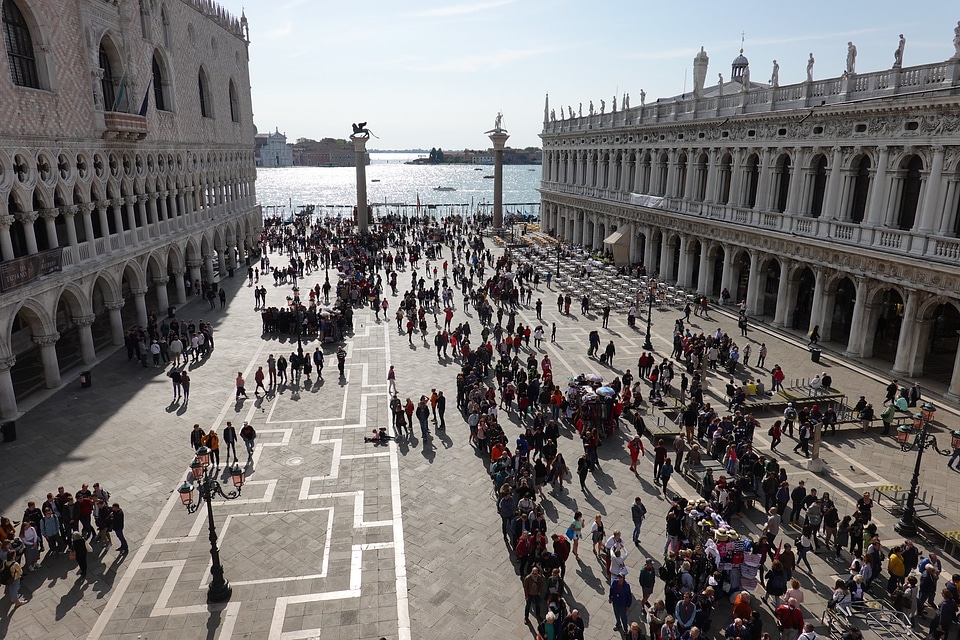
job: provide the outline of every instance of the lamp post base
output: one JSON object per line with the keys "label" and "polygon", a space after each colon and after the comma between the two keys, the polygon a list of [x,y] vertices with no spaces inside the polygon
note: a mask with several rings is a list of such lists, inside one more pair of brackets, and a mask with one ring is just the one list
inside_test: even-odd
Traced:
{"label": "lamp post base", "polygon": [[649,335],[648,335],[643,345],[642,344],[642,349],[649,351],[652,351],[654,347],[653,346]]}
{"label": "lamp post base", "polygon": [[916,536],[918,532],[916,525],[915,525],[912,517],[910,518],[903,517],[898,520],[893,529],[899,534],[907,538]]}
{"label": "lamp post base", "polygon": [[207,601],[211,603],[227,602],[232,597],[232,588],[227,580],[223,580],[219,585],[215,582],[209,585],[207,593]]}

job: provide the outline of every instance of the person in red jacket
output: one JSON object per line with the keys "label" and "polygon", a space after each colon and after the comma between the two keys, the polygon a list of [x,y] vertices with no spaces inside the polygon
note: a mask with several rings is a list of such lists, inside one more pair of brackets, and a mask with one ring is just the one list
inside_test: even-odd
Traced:
{"label": "person in red jacket", "polygon": [[796,640],[803,628],[803,615],[795,598],[790,598],[787,603],[781,605],[776,609],[775,613],[778,625],[781,630],[781,640]]}

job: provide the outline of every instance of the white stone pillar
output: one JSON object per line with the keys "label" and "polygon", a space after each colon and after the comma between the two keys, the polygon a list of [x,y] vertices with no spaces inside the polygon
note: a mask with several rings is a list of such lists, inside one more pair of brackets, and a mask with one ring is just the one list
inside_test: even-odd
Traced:
{"label": "white stone pillar", "polygon": [[90,246],[90,253],[91,257],[96,255],[94,244],[95,240],[92,219],[92,213],[96,207],[91,203],[85,203],[78,206],[78,208],[82,218],[82,222],[84,230],[85,240]]}
{"label": "white stone pillar", "polygon": [[926,187],[924,191],[921,214],[915,226],[918,233],[927,234],[937,228],[937,214],[942,211],[940,196],[944,156],[944,149],[942,145],[933,145],[933,156],[929,174],[926,180]]}
{"label": "white stone pillar", "polygon": [[213,265],[213,259],[212,255],[203,255],[203,273],[204,271],[203,279],[208,283],[213,283],[215,276]]}
{"label": "white stone pillar", "polygon": [[84,364],[93,364],[96,360],[96,352],[91,327],[96,318],[95,314],[87,316],[73,317],[72,321],[78,330],[80,342],[82,360]]}
{"label": "white stone pillar", "polygon": [[142,326],[146,326],[148,322],[148,317],[145,296],[148,291],[146,288],[140,288],[138,289],[131,289],[131,294],[133,295],[138,319],[138,324]]}
{"label": "white stone pillar", "polygon": [[960,349],[958,349],[956,353],[955,360],[950,383],[947,394],[955,398],[960,397]]}
{"label": "white stone pillar", "polygon": [[804,165],[805,167],[806,154],[802,148],[796,147],[794,150],[794,160],[790,168],[790,182],[788,188],[788,195],[785,210],[786,213],[797,214],[801,212],[800,200],[803,187]]}
{"label": "white stone pillar", "polygon": [[645,242],[644,265],[648,275],[653,275],[656,271],[657,262],[656,247],[654,236],[656,229],[650,226],[645,232]]}
{"label": "white stone pillar", "polygon": [[[60,214],[64,217],[68,246],[76,248],[78,244],[78,237],[77,239],[75,216],[80,209],[77,205],[68,205],[60,208]],[[75,257],[79,260],[79,254]]]}
{"label": "white stone pillar", "polygon": [[139,243],[137,219],[135,208],[135,204],[137,203],[137,196],[126,196],[123,200],[125,205],[127,221],[130,228],[130,236],[131,244],[135,245]]}
{"label": "white stone pillar", "polygon": [[[365,168],[366,164],[366,150],[365,146],[370,135],[355,133],[349,137],[353,143],[356,175],[357,213],[356,225],[359,233],[367,233],[369,229],[369,217],[366,184]],[[495,217],[494,225],[498,230],[501,225],[496,225],[496,202],[495,205]]]}
{"label": "white stone pillar", "polygon": [[843,178],[841,171],[842,161],[842,154],[840,145],[832,147],[832,154],[824,207],[822,211],[822,217],[825,219],[838,219],[843,218],[839,209],[839,201]]}
{"label": "white stone pillar", "polygon": [[773,175],[773,169],[769,167],[770,155],[770,148],[764,148],[761,153],[758,165],[758,181],[756,205],[753,209],[767,211],[771,209],[770,200],[770,187]]}
{"label": "white stone pillar", "polygon": [[680,257],[679,272],[677,275],[677,285],[684,288],[689,288],[692,283],[693,253],[692,250],[693,238],[686,235],[680,235]]}
{"label": "white stone pillar", "polygon": [[119,247],[122,248],[127,245],[123,226],[123,221],[121,208],[123,205],[123,200],[120,198],[114,198],[109,201],[111,208],[112,206],[115,228]]}
{"label": "white stone pillar", "polygon": [[59,248],[59,242],[57,237],[55,221],[60,209],[54,208],[45,208],[38,211],[39,214],[44,220],[45,227],[49,249]]}
{"label": "white stone pillar", "polygon": [[813,326],[820,325],[821,335],[822,340],[823,325],[822,321],[823,311],[823,303],[824,287],[826,279],[826,273],[824,269],[819,267],[813,267],[813,271],[815,275],[815,283],[809,329],[813,330]]}
{"label": "white stone pillar", "polygon": [[887,176],[888,146],[879,146],[876,172],[870,190],[870,195],[864,221],[864,225],[875,227],[883,224],[887,207]]}
{"label": "white stone pillar", "polygon": [[[831,287],[824,286],[820,302],[820,311],[817,316],[821,329],[820,335],[822,343],[832,340],[832,321],[834,315],[837,291],[836,287],[836,283]],[[824,281],[828,276],[824,275]]]}
{"label": "white stone pillar", "polygon": [[757,251],[753,249],[750,253],[750,261],[746,300],[747,306],[746,310],[748,315],[753,316],[758,316],[762,315],[762,288],[761,284],[764,280],[759,272],[761,254]]}
{"label": "white stone pillar", "polygon": [[671,271],[672,257],[670,254],[670,246],[669,239],[664,232],[661,236],[661,241],[659,261],[659,278],[662,280],[666,280],[671,279],[666,275]]}
{"label": "white stone pillar", "polygon": [[733,272],[734,252],[735,248],[728,245],[723,245],[724,254],[721,279],[721,290],[726,289],[731,293],[731,301],[736,294],[732,280]]}
{"label": "white stone pillar", "polygon": [[169,300],[167,290],[167,285],[169,281],[169,277],[156,277],[151,280],[155,285],[157,301],[159,307],[157,311],[159,315],[165,314],[167,309],[169,306]]}
{"label": "white stone pillar", "polygon": [[711,295],[713,268],[713,260],[710,256],[710,252],[712,248],[712,243],[701,239],[700,244],[701,249],[699,266],[697,287],[700,294],[707,296]]}
{"label": "white stone pillar", "polygon": [[[16,258],[12,244],[12,239],[10,233],[10,228],[16,219],[13,215],[5,214],[0,214],[0,257],[5,261]],[[3,361],[0,361],[1,366]]]}
{"label": "white stone pillar", "polygon": [[218,268],[222,279],[227,276],[227,269],[226,256],[227,248],[225,245],[217,248],[217,252]]}
{"label": "white stone pillar", "polygon": [[186,270],[182,268],[173,270],[176,292],[177,305],[182,305],[186,303],[186,293],[184,277]]}
{"label": "white stone pillar", "polygon": [[41,361],[43,366],[45,387],[49,389],[55,389],[59,387],[61,379],[58,360],[56,352],[56,344],[60,337],[60,333],[55,333],[42,336],[33,336],[32,341],[40,347]]}
{"label": "white stone pillar", "polygon": [[740,149],[735,149],[731,151],[732,160],[730,171],[730,189],[727,204],[734,207],[742,207],[742,203],[743,184],[745,177],[743,170],[743,155]]}
{"label": "white stone pillar", "polygon": [[867,279],[862,277],[856,277],[856,296],[852,316],[850,334],[844,356],[861,358],[864,350],[864,340],[869,337],[866,328],[866,321],[867,299],[869,292],[869,284]]}
{"label": "white stone pillar", "polygon": [[920,301],[920,292],[908,289],[905,304],[902,323],[899,336],[895,361],[892,371],[899,375],[911,375],[911,364],[915,357],[915,352],[918,348],[918,322],[917,313]]}
{"label": "white stone pillar", "polygon": [[788,260],[782,258],[778,258],[780,266],[780,275],[778,284],[777,303],[775,317],[773,324],[776,327],[784,327],[788,325],[792,305],[789,299],[789,293],[791,288],[789,280],[792,263]]}
{"label": "white stone pillar", "polygon": [[34,226],[34,224],[39,215],[37,211],[29,211],[25,212],[20,212],[14,215],[20,222],[23,227],[26,241],[28,254],[31,255],[38,253],[38,249]]}
{"label": "white stone pillar", "polygon": [[686,173],[685,177],[683,199],[690,201],[694,200],[694,186],[696,174],[696,166],[693,158],[691,154],[688,154],[686,164]]}
{"label": "white stone pillar", "polygon": [[0,417],[4,420],[14,420],[19,416],[19,412],[14,388],[10,371],[17,361],[15,356],[0,357]]}

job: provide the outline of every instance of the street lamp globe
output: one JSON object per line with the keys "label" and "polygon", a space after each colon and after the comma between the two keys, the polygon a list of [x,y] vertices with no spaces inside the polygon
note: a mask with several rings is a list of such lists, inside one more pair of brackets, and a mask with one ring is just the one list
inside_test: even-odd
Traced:
{"label": "street lamp globe", "polygon": [[196,452],[197,459],[204,468],[210,464],[211,450],[205,446],[201,446]]}
{"label": "street lamp globe", "polygon": [[188,506],[194,503],[193,494],[194,490],[194,486],[185,481],[178,490],[183,506]]}
{"label": "street lamp globe", "polygon": [[200,480],[204,476],[205,466],[198,458],[194,458],[196,459],[190,464],[190,470],[192,475],[195,480]]}

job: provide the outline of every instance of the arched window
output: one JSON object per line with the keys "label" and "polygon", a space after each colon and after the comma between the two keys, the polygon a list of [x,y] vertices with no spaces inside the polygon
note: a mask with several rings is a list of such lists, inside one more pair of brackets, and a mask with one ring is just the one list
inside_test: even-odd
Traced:
{"label": "arched window", "polygon": [[170,107],[167,99],[165,79],[163,69],[156,53],[155,53],[152,60],[152,80],[155,106],[158,110],[169,111]]}
{"label": "arched window", "polygon": [[871,161],[867,156],[863,156],[858,163],[856,176],[854,182],[853,196],[849,213],[849,217],[852,222],[859,223],[863,221],[865,213],[870,183],[870,175]]}
{"label": "arched window", "polygon": [[903,180],[903,187],[897,224],[898,228],[902,230],[908,230],[914,227],[922,183],[921,174],[923,163],[920,157],[914,155],[906,166],[906,174]]}
{"label": "arched window", "polygon": [[208,82],[204,69],[201,66],[198,76],[198,93],[201,117],[213,117],[212,104],[210,97]]}
{"label": "arched window", "polygon": [[820,217],[822,213],[827,180],[827,159],[821,154],[814,167],[814,171],[813,190],[811,196],[811,203],[810,214],[814,217]]}
{"label": "arched window", "polygon": [[40,89],[40,82],[32,37],[27,23],[19,8],[13,0],[3,0],[2,9],[2,25],[12,80],[15,85]]}
{"label": "arched window", "polygon": [[240,107],[237,92],[233,81],[231,78],[229,85],[229,97],[231,120],[233,122],[240,123]]}
{"label": "arched window", "polygon": [[103,95],[105,111],[115,111],[118,109],[117,100],[117,87],[110,58],[102,41],[99,50],[99,65],[102,72],[101,85],[101,90]]}

